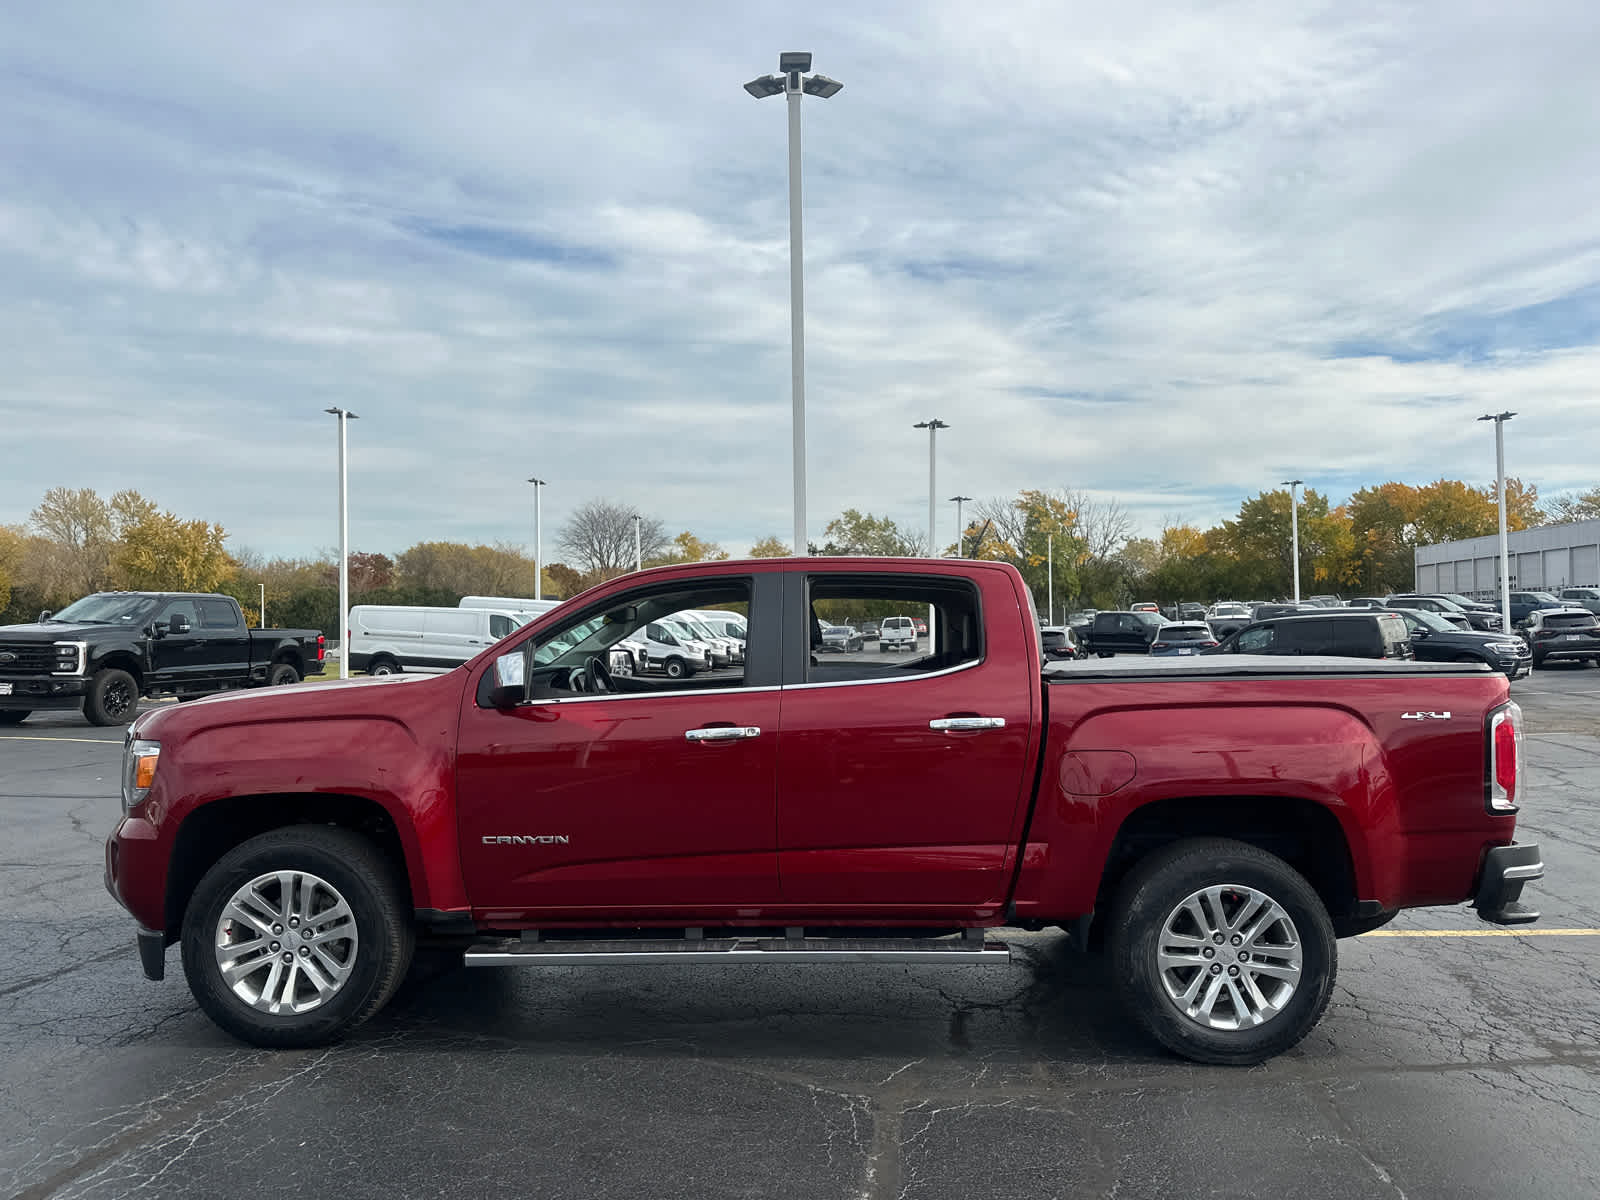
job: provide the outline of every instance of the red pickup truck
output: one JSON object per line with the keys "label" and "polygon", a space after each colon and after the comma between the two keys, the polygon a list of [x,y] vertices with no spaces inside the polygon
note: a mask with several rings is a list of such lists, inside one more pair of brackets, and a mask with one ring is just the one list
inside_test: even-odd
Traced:
{"label": "red pickup truck", "polygon": [[[455,671],[216,698],[144,714],[128,733],[120,821],[106,845],[106,885],[136,919],[144,973],[158,980],[175,941],[196,1001],[226,1031],[260,1046],[326,1043],[372,1015],[392,996],[419,946],[470,966],[644,963],[1007,963],[1009,953],[985,931],[1060,927],[1112,956],[1114,978],[1135,1018],[1165,1046],[1199,1061],[1254,1064],[1298,1042],[1321,1017],[1335,981],[1336,939],[1377,928],[1402,908],[1472,902],[1489,922],[1534,921],[1519,894],[1543,870],[1537,848],[1512,840],[1524,774],[1520,715],[1503,676],[1477,666],[1239,657],[1042,665],[1037,617],[1023,580],[1010,566],[962,560],[794,559],[689,564],[628,575],[567,602]],[[607,650],[654,619],[716,607],[748,618],[745,664],[684,679],[610,675]],[[818,653],[821,626],[907,610],[932,614],[926,652],[912,659]]]}

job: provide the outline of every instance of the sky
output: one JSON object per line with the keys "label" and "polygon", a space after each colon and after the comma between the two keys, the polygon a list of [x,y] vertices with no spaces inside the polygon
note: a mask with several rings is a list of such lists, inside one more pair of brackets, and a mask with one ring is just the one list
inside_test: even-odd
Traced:
{"label": "sky", "polygon": [[420,540],[532,543],[532,474],[544,478],[545,555],[574,506],[606,497],[738,551],[792,527],[786,102],[751,99],[740,86],[800,49],[844,91],[803,101],[809,536],[848,507],[926,528],[929,417],[949,423],[938,444],[938,542],[954,540],[954,496],[1013,496],[1020,488],[1069,488],[1124,505],[1140,531],[1227,518],[1245,498],[1295,476],[1338,502],[1369,482],[1494,479],[1493,433],[1477,416],[1507,409],[1507,470],[1550,495],[1600,484],[1600,28],[1591,2],[1292,3],[720,2],[210,3],[36,5],[0,29],[0,523],[22,522],[48,487],[135,488],[183,516],[222,522],[235,549],[298,557],[338,544],[335,404],[349,408],[351,548],[394,553]]}

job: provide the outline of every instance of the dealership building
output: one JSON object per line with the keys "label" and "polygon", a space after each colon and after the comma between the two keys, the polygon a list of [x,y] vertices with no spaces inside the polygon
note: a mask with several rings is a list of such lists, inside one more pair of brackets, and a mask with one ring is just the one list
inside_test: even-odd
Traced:
{"label": "dealership building", "polygon": [[[1536,527],[1508,534],[1510,590],[1545,590],[1582,586],[1600,586],[1600,518],[1576,522]],[[1423,593],[1454,592],[1497,603],[1499,592],[1499,535],[1492,535],[1419,547],[1414,551],[1416,591]]]}

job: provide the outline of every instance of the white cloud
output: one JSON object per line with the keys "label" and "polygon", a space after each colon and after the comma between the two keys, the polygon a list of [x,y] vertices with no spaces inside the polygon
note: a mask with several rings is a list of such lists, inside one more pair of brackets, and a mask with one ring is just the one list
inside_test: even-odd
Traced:
{"label": "white cloud", "polygon": [[849,505],[924,522],[927,444],[913,422],[940,415],[940,491],[982,496],[1060,485],[1121,497],[1147,527],[1175,514],[1206,524],[1292,473],[1335,495],[1384,478],[1487,477],[1493,464],[1478,412],[1511,406],[1510,469],[1549,492],[1592,484],[1600,339],[1596,27],[1586,6],[1466,4],[982,6],[660,6],[641,2],[595,12],[510,4],[231,7],[65,6],[0,30],[0,102],[19,117],[0,130],[0,342],[9,374],[0,401],[0,521],[21,519],[49,485],[136,486],[173,508],[223,521],[241,545],[304,552],[332,541],[333,402],[352,407],[353,536],[360,546],[396,550],[420,538],[526,538],[529,472],[547,477],[546,524],[591,496],[612,495],[735,548],[789,527],[788,275],[783,102],[751,102],[738,87],[787,47],[810,47],[845,92],[805,107],[811,527]]}

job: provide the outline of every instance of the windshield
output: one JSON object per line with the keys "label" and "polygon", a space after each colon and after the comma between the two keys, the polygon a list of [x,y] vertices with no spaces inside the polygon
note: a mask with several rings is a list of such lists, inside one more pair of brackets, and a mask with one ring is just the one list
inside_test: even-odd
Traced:
{"label": "windshield", "polygon": [[714,640],[723,636],[715,631],[704,621],[694,618],[678,618],[700,638],[704,640]]}
{"label": "windshield", "polygon": [[1558,598],[1552,594],[1547,592],[1534,592],[1529,594],[1538,602],[1553,603],[1559,603]]}
{"label": "windshield", "polygon": [[1467,608],[1476,607],[1478,602],[1474,601],[1463,595],[1454,593],[1440,593],[1440,597],[1460,607]]}
{"label": "windshield", "polygon": [[120,593],[103,593],[89,596],[74,602],[52,616],[51,622],[70,622],[92,624],[121,624],[138,625],[151,615],[159,602],[155,597]]}

